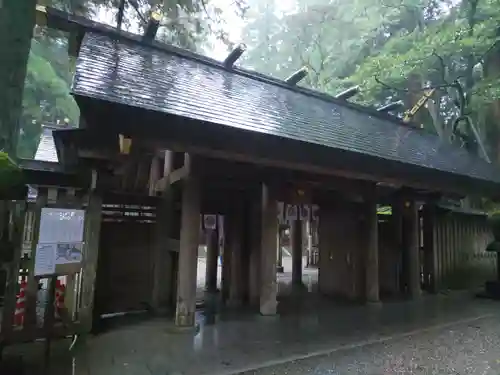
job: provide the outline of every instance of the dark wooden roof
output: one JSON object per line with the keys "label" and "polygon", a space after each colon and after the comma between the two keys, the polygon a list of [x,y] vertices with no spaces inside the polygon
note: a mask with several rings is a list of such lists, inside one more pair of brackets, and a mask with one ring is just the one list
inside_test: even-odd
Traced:
{"label": "dark wooden roof", "polygon": [[92,103],[108,103],[112,109],[106,112],[115,114],[121,111],[129,116],[136,110],[135,127],[146,127],[146,115],[160,123],[161,115],[167,115],[186,120],[180,123],[163,120],[160,134],[186,142],[191,142],[211,148],[234,148],[239,152],[254,152],[260,157],[282,158],[289,161],[366,173],[370,172],[385,178],[399,178],[412,183],[421,179],[437,179],[440,190],[479,192],[492,195],[500,186],[500,173],[498,168],[426,131],[401,124],[399,120],[375,113],[369,110],[300,88],[288,87],[286,83],[243,71],[232,71],[213,61],[174,49],[148,45],[123,36],[111,36],[107,33],[91,32],[86,34],[81,46],[73,87],[73,92],[81,107],[84,116],[93,111]]}

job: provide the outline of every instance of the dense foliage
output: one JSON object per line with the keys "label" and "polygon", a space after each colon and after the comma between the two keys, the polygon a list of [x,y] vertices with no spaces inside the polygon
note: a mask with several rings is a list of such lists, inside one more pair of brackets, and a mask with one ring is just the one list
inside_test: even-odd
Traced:
{"label": "dense foliage", "polygon": [[24,186],[23,185],[23,177],[22,172],[16,165],[9,157],[6,152],[0,152],[0,196],[2,196],[2,193],[8,190]]}
{"label": "dense foliage", "polygon": [[[250,48],[245,60],[253,69],[283,78],[304,65],[309,69],[309,75],[302,83],[315,89],[333,94],[356,84],[361,85],[361,93],[353,99],[366,105],[377,106],[402,99],[406,108],[411,108],[422,95],[424,88],[434,87],[438,88],[425,108],[417,114],[415,121],[443,137],[450,137],[452,124],[458,115],[467,115],[485,140],[491,159],[500,160],[500,142],[498,120],[500,113],[500,47],[496,43],[499,35],[500,1],[496,0],[330,0],[296,0],[290,11],[277,10],[278,1],[253,0],[249,14],[253,16],[244,29],[243,38]],[[464,101],[461,111],[455,103],[457,98]],[[456,84],[464,91],[465,95],[458,95]]]}

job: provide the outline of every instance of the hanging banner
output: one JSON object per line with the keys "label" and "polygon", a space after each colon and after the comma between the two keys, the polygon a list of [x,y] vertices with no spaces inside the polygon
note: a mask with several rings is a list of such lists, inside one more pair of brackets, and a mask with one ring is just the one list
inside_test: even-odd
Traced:
{"label": "hanging banner", "polygon": [[286,204],[286,216],[285,218],[286,222],[291,223],[292,221],[296,221],[298,218],[298,207],[295,205]]}
{"label": "hanging banner", "polygon": [[207,214],[203,216],[203,218],[204,228],[207,229],[215,230],[217,226],[217,215],[211,214]]}
{"label": "hanging banner", "polygon": [[299,219],[302,221],[308,221],[310,217],[310,206],[305,204],[301,204],[303,205],[300,205],[300,210]]}

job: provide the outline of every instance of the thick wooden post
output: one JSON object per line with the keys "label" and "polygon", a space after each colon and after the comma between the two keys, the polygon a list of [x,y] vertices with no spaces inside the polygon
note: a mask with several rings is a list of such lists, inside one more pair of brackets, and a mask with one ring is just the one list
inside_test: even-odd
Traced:
{"label": "thick wooden post", "polygon": [[167,248],[170,240],[172,213],[172,199],[170,191],[166,191],[162,196],[156,212],[155,235],[155,243],[151,266],[153,278],[152,299],[152,307],[155,313],[161,314],[168,310],[171,300],[170,296],[172,292],[172,280],[171,273],[173,272],[172,265],[171,249]]}
{"label": "thick wooden post", "polygon": [[94,191],[89,193],[89,199],[86,211],[85,223],[84,240],[85,243],[83,277],[82,291],[81,308],[79,314],[85,332],[89,332],[92,328],[94,303],[95,283],[98,263],[100,234],[102,214],[102,197]]}
{"label": "thick wooden post", "polygon": [[292,284],[296,286],[303,285],[302,278],[302,263],[303,233],[303,229],[302,222],[298,219],[293,222],[291,227],[292,241]]}
{"label": "thick wooden post", "polygon": [[31,251],[29,265],[28,264],[29,272],[26,294],[26,304],[24,326],[25,324],[25,329],[30,329],[36,327],[36,305],[38,286],[37,278],[35,278],[34,271],[36,252],[39,237],[41,214],[42,208],[46,206],[47,202],[47,189],[43,188],[38,189],[37,197],[34,209],[33,230],[33,235],[31,245]]}
{"label": "thick wooden post", "polygon": [[281,246],[284,231],[282,227],[280,226],[278,230],[278,235],[277,242],[278,246],[277,251],[277,272],[279,273],[283,273],[284,271],[283,263],[283,259],[282,244]]}
{"label": "thick wooden post", "polygon": [[417,298],[421,293],[420,281],[419,238],[419,220],[418,207],[414,200],[407,200],[404,205],[403,227],[404,229],[404,250],[406,253],[406,259],[407,267],[406,267],[408,291],[409,295],[413,298]]}
{"label": "thick wooden post", "polygon": [[[12,241],[14,245],[14,254],[8,265],[5,289],[5,294],[4,305],[1,324],[0,335],[0,341],[6,338],[8,338],[13,328],[14,314],[16,306],[16,297],[18,285],[19,268],[21,261],[23,239],[25,219],[27,211],[25,202],[16,202],[15,212],[18,213],[14,215],[14,229]],[[0,204],[4,204],[7,211],[8,209],[8,202],[0,201]],[[2,225],[8,225],[8,223],[2,223]]]}
{"label": "thick wooden post", "polygon": [[195,322],[196,296],[197,260],[198,254],[200,227],[200,188],[198,179],[194,175],[190,175],[183,180],[181,223],[178,284],[175,324],[180,327],[187,327],[194,326]]}
{"label": "thick wooden post", "polygon": [[260,191],[252,197],[249,209],[249,217],[247,229],[249,232],[250,243],[249,270],[249,300],[250,304],[256,307],[260,305],[261,279],[261,242],[262,204],[262,192]]}
{"label": "thick wooden post", "polygon": [[216,229],[205,229],[206,243],[207,247],[206,262],[206,275],[205,288],[206,292],[211,293],[216,293],[217,291],[218,262],[219,252],[219,233],[218,228],[219,224],[219,220],[217,220],[217,225]]}
{"label": "thick wooden post", "polygon": [[425,287],[428,292],[437,293],[435,262],[435,251],[436,251],[434,238],[435,212],[434,207],[430,204],[425,204],[423,211],[423,236],[424,258],[424,283]]}
{"label": "thick wooden post", "polygon": [[403,204],[402,200],[396,197],[392,204],[391,226],[394,246],[396,255],[396,262],[395,267],[397,267],[395,285],[397,291],[402,293],[405,292],[406,287],[406,283],[404,275],[404,271],[405,267],[403,263],[403,254],[404,250],[403,237]]}
{"label": "thick wooden post", "polygon": [[240,200],[240,202],[235,202],[227,221],[227,229],[226,236],[231,253],[231,263],[229,295],[228,305],[232,307],[241,307],[243,300],[243,242],[243,207]]}
{"label": "thick wooden post", "polygon": [[366,248],[365,254],[366,258],[365,259],[366,301],[370,303],[374,303],[379,302],[379,260],[378,237],[378,228],[377,205],[376,201],[370,197],[364,204],[366,213],[365,220],[366,240],[365,244]]}
{"label": "thick wooden post", "polygon": [[222,252],[221,289],[221,299],[223,303],[227,302],[229,298],[231,285],[231,275],[232,271],[231,267],[232,259],[232,248],[230,245],[228,240],[230,235],[228,235],[230,231],[229,219],[228,215],[224,216],[223,224],[224,240]]}
{"label": "thick wooden post", "polygon": [[[155,243],[151,266],[153,278],[152,301],[153,310],[157,313],[163,313],[171,307],[173,288],[172,278],[173,264],[171,251],[168,247],[170,240],[173,215],[173,207],[171,186],[168,183],[161,195],[161,199],[157,209],[155,228]],[[154,195],[154,191],[160,167],[158,158],[154,158],[151,166],[150,185],[150,195]],[[168,150],[165,154],[163,173],[167,173],[164,177],[169,175],[172,169],[172,158]]]}
{"label": "thick wooden post", "polygon": [[261,278],[260,301],[260,313],[263,315],[275,315],[277,312],[277,288],[276,275],[277,251],[276,253],[278,224],[277,215],[278,214],[277,203],[272,190],[268,185],[262,184],[262,211],[261,242]]}

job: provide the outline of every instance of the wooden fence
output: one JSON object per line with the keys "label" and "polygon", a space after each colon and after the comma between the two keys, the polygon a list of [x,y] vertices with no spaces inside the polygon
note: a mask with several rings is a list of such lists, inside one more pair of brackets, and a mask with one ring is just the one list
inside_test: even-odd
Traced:
{"label": "wooden fence", "polygon": [[461,289],[479,286],[487,280],[492,280],[496,278],[496,254],[484,251],[488,244],[494,239],[487,222],[486,214],[454,211],[438,208],[433,210],[424,210],[422,224],[422,252],[421,257],[423,288],[433,292],[449,289]]}

